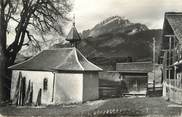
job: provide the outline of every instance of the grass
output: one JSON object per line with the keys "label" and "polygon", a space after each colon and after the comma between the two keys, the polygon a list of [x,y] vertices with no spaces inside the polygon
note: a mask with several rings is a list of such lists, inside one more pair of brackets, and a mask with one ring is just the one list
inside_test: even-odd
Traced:
{"label": "grass", "polygon": [[169,105],[172,104],[159,97],[155,97],[151,98],[117,98],[113,99],[101,100],[87,102],[83,104],[64,105],[54,106],[49,106],[41,108],[34,108],[28,107],[18,108],[14,106],[5,106],[0,108],[0,111],[1,115],[8,116],[44,116],[42,117],[49,116],[53,116],[57,117],[64,116],[73,116],[71,117],[80,116],[86,116],[90,117],[94,116],[101,117],[105,116],[114,117],[118,117],[122,116],[126,117],[130,116],[149,117],[154,117],[152,116],[159,117],[157,116],[164,117],[170,117],[172,116],[179,117],[181,116],[182,108],[179,106],[175,107],[175,106],[170,107]]}

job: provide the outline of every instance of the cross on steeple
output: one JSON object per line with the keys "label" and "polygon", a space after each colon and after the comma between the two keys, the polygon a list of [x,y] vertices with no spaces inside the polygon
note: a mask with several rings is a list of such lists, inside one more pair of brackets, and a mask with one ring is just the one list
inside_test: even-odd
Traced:
{"label": "cross on steeple", "polygon": [[75,26],[75,13],[73,16],[73,26]]}

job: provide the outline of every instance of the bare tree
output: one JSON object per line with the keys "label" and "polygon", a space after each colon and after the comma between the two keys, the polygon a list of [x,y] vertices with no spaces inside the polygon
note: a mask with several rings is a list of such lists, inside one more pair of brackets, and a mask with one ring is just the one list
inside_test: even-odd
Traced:
{"label": "bare tree", "polygon": [[[9,92],[7,88],[10,88],[10,81],[8,80],[10,72],[9,72],[7,68],[11,65],[15,63],[14,62],[18,53],[22,48],[24,46],[29,44],[27,43],[34,43],[35,47],[39,47],[39,45],[38,41],[31,32],[30,29],[33,29],[37,31],[41,32],[42,35],[47,32],[51,30],[54,30],[61,34],[62,34],[62,25],[59,24],[62,24],[69,19],[67,19],[66,15],[70,12],[71,8],[71,4],[69,0],[0,0],[0,101],[1,101],[9,96]],[[16,25],[14,33],[15,33],[14,37],[10,36],[11,40],[13,40],[11,44],[7,44],[7,40],[8,38],[7,34],[9,33],[8,27],[10,27],[11,23],[9,22],[15,22]],[[28,41],[24,41],[27,37]],[[3,87],[6,86],[6,89]]]}

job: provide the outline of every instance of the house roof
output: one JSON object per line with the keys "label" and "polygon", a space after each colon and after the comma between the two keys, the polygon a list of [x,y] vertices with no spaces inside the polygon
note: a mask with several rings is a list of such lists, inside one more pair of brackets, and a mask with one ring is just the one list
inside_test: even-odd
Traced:
{"label": "house roof", "polygon": [[152,62],[129,62],[127,63],[117,63],[116,66],[116,71],[129,72],[131,72],[136,73],[134,72],[138,73],[138,72],[142,73],[143,72],[144,73],[152,71],[153,67],[153,66]]}
{"label": "house roof", "polygon": [[9,69],[16,70],[23,70],[40,71],[99,71],[103,70],[87,60],[80,52],[80,51],[75,48],[58,48],[60,49],[55,49],[45,50],[41,52],[37,55],[31,58],[26,61],[9,67]]}
{"label": "house roof", "polygon": [[140,70],[122,70],[118,71],[109,71],[107,72],[113,73],[117,73],[130,74],[144,74],[148,73],[148,71]]}
{"label": "house roof", "polygon": [[182,12],[168,12],[165,14],[165,18],[168,22],[172,29],[174,33],[178,39],[178,40],[182,40]]}
{"label": "house roof", "polygon": [[74,24],[71,29],[66,38],[66,40],[71,42],[80,41],[81,39],[81,38]]}

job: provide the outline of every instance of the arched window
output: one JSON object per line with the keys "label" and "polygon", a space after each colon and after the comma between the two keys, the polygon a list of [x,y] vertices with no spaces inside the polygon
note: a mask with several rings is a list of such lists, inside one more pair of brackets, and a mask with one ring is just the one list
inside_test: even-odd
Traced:
{"label": "arched window", "polygon": [[43,83],[43,90],[47,90],[48,88],[48,82],[47,78],[44,78]]}

